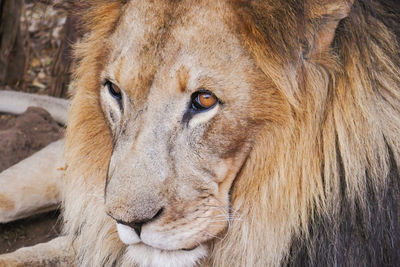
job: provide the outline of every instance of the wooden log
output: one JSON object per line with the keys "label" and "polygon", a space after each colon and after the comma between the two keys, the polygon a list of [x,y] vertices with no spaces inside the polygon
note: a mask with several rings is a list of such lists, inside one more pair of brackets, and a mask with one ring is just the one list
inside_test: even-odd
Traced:
{"label": "wooden log", "polygon": [[24,39],[20,31],[20,19],[23,6],[23,0],[1,0],[0,5],[0,84],[5,84],[14,85],[23,79],[25,68]]}
{"label": "wooden log", "polygon": [[69,12],[64,28],[65,35],[57,52],[57,54],[52,67],[51,75],[52,77],[50,93],[51,96],[60,97],[65,97],[67,92],[67,87],[69,82],[71,65],[72,63],[72,45],[80,36],[79,32],[77,28],[77,19],[73,12]]}

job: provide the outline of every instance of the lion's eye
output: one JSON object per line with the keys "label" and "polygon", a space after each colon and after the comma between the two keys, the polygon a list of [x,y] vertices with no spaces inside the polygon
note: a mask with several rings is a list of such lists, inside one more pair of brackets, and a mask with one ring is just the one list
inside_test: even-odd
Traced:
{"label": "lion's eye", "polygon": [[105,84],[111,96],[117,100],[119,102],[121,101],[122,97],[122,96],[120,88],[111,82],[107,80]]}
{"label": "lion's eye", "polygon": [[192,94],[191,99],[192,109],[198,111],[202,111],[207,110],[213,107],[218,103],[218,99],[217,98],[214,94],[207,90],[202,89]]}

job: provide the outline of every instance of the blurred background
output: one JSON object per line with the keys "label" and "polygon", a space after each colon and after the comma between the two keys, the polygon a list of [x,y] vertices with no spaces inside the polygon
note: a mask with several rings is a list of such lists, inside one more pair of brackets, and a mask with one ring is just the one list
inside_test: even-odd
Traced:
{"label": "blurred background", "polygon": [[0,0],[0,83],[1,89],[9,89],[49,95],[59,97],[66,97],[71,63],[71,46],[77,39],[79,35],[76,19],[73,12],[69,12],[72,8],[70,1],[56,0]]}
{"label": "blurred background", "polygon": [[[0,90],[13,90],[64,98],[68,97],[67,91],[71,66],[71,46],[80,36],[77,24],[77,19],[75,10],[80,6],[75,3],[72,7],[71,1],[61,0],[0,0]],[[38,108],[29,108],[25,113],[17,116],[9,114],[0,113],[0,172],[34,153],[64,135],[64,126],[57,124],[45,110]],[[60,231],[58,210],[10,223],[0,224],[0,254],[13,251],[21,247],[47,241],[58,235]]]}

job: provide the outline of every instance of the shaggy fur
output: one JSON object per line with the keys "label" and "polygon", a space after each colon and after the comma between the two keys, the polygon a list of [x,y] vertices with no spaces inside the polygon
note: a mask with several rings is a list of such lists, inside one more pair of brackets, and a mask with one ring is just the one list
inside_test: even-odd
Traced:
{"label": "shaggy fur", "polygon": [[[249,54],[262,74],[249,93],[253,102],[251,117],[258,129],[253,138],[253,145],[230,190],[231,211],[240,214],[240,220],[232,220],[225,231],[209,242],[210,250],[200,264],[217,266],[336,265],[342,266],[373,265],[400,265],[399,178],[400,154],[400,64],[399,53],[400,5],[394,0],[325,1],[301,0],[247,1],[224,1],[224,20]],[[107,61],[109,38],[118,26],[128,1],[90,1],[84,18],[87,35],[76,47],[76,68],[71,88],[73,98],[67,135],[66,154],[68,166],[64,198],[65,233],[70,237],[77,254],[76,259],[79,266],[104,266],[132,264],[126,253],[126,246],[119,240],[114,223],[104,212],[104,186],[113,146],[110,130],[102,114],[99,96],[100,75]],[[179,12],[196,5],[193,1],[163,1],[159,8],[170,15],[166,18],[178,20]],[[155,47],[164,47],[155,39]]]}

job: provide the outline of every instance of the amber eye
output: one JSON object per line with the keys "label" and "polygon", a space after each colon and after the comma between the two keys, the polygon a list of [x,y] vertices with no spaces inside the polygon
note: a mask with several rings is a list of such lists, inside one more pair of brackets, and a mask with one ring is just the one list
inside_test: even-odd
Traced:
{"label": "amber eye", "polygon": [[199,111],[202,111],[207,110],[213,107],[218,103],[218,99],[217,98],[214,94],[207,90],[200,90],[194,93],[193,93],[191,98],[192,100],[192,109]]}
{"label": "amber eye", "polygon": [[122,97],[121,91],[120,88],[111,82],[107,80],[105,84],[109,92],[117,101],[121,101]]}

